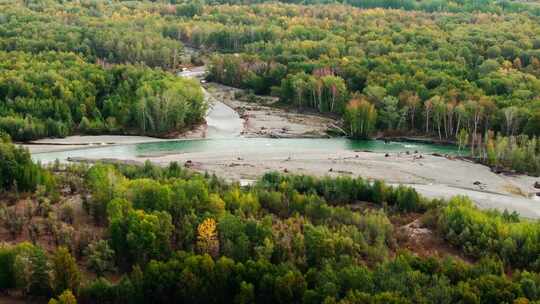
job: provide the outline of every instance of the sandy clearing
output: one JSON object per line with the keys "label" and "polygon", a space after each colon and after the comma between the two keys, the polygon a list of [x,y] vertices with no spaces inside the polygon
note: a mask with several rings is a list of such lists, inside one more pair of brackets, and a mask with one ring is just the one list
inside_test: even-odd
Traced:
{"label": "sandy clearing", "polygon": [[292,138],[308,137],[315,138],[328,137],[327,130],[338,124],[335,120],[330,118],[313,114],[307,114],[298,112],[294,110],[286,110],[272,105],[278,100],[271,97],[265,97],[257,96],[258,102],[248,102],[236,99],[235,95],[242,91],[242,90],[215,83],[210,83],[206,85],[208,92],[216,98],[237,111],[245,121],[242,133],[245,137],[269,137]]}
{"label": "sandy clearing", "polygon": [[144,136],[111,135],[83,136],[76,135],[74,136],[70,136],[63,138],[48,138],[32,141],[27,144],[22,144],[22,146],[27,147],[32,154],[72,150],[81,149],[86,149],[92,147],[100,147],[108,145],[134,144],[148,142],[153,142],[164,141],[167,139],[162,139]]}
{"label": "sandy clearing", "polygon": [[482,209],[496,209],[503,211],[506,209],[511,211],[515,211],[524,217],[537,219],[540,218],[540,200],[510,195],[501,194],[476,191],[454,187],[446,185],[409,185],[414,187],[419,193],[428,197],[448,199],[454,196],[459,195],[467,196],[476,203],[476,205]]}

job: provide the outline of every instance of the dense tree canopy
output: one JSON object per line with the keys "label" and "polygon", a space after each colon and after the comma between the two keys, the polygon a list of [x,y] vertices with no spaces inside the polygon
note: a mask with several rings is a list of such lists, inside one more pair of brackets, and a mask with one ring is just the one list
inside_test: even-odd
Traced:
{"label": "dense tree canopy", "polygon": [[92,62],[98,59],[103,62],[110,63],[143,63],[151,67],[173,68],[182,50],[182,45],[179,41],[163,36],[160,32],[160,28],[164,26],[165,20],[156,17],[151,6],[144,5],[144,9],[136,9],[138,5],[128,5],[120,3],[110,4],[103,2],[87,2],[79,4],[62,3],[55,1],[8,1],[1,4],[2,12],[0,24],[0,49],[7,51],[15,50],[34,53],[47,51],[68,52],[77,53]]}
{"label": "dense tree canopy", "polygon": [[[263,4],[254,6],[228,6],[208,8],[198,21],[181,22],[174,31],[187,43],[237,53],[216,56],[211,62],[209,78],[228,84],[246,88],[258,93],[274,93],[284,101],[300,107],[310,107],[322,112],[344,113],[346,102],[360,94],[374,104],[378,112],[387,112],[390,106],[394,115],[380,115],[377,124],[379,130],[414,132],[435,135],[441,138],[455,138],[462,128],[473,134],[481,134],[491,130],[509,135],[525,132],[536,134],[527,125],[533,125],[539,105],[540,76],[539,29],[539,18],[518,14],[503,16],[487,14],[447,14],[376,10],[357,10],[342,6],[300,6]],[[238,26],[240,30],[230,30]]]}
{"label": "dense tree canopy", "polygon": [[[73,134],[128,133],[162,135],[183,130],[200,121],[206,109],[201,89],[195,81],[176,78],[171,72],[178,68],[183,43],[210,53],[208,79],[280,98],[283,104],[341,117],[350,136],[367,137],[376,132],[426,135],[472,145],[472,155],[492,166],[510,166],[521,172],[540,173],[539,142],[537,137],[540,117],[540,28],[536,3],[500,1],[369,0],[347,2],[362,9],[340,4],[307,1],[297,4],[221,1],[224,5],[190,2],[8,1],[0,3],[0,130],[19,140]],[[0,145],[0,224],[12,243],[0,245],[0,292],[15,291],[30,299],[53,298],[50,303],[165,303],[534,303],[540,301],[540,224],[507,212],[479,210],[466,198],[455,198],[448,202],[424,198],[412,188],[354,177],[325,178],[269,172],[249,186],[226,182],[214,176],[191,173],[175,162],[166,167],[95,164],[91,167],[73,165],[45,168],[31,162],[30,154],[3,136]],[[403,244],[411,237],[402,232],[406,219],[413,219],[447,250],[444,257],[418,253]],[[92,226],[90,231],[75,231],[74,220]]]}
{"label": "dense tree canopy", "polygon": [[201,121],[206,109],[199,85],[192,81],[178,78],[157,68],[174,69],[183,46],[179,41],[168,38],[155,31],[163,24],[164,20],[154,18],[149,10],[139,10],[136,14],[127,6],[107,7],[108,13],[100,12],[101,3],[94,6],[90,4],[69,6],[51,2],[36,3],[12,1],[1,5],[0,29],[0,128],[15,140],[24,141],[44,137],[61,137],[74,133],[92,134],[111,133],[127,133],[161,135],[184,130]]}
{"label": "dense tree canopy", "polygon": [[21,52],[0,52],[0,98],[3,102],[0,108],[0,129],[9,134],[16,140],[28,140],[43,137],[61,137],[76,132],[91,134],[110,133],[164,134],[171,131],[184,129],[201,120],[206,110],[199,85],[190,80],[177,78],[167,73],[140,66],[119,65],[106,69],[94,64],[87,63],[77,55],[70,53],[45,52],[37,55]]}
{"label": "dense tree canopy", "polygon": [[0,194],[6,191],[24,192],[28,191],[32,192],[36,190],[37,186],[41,184],[45,186],[49,189],[54,187],[55,181],[51,174],[41,169],[41,167],[33,162],[27,149],[13,145],[9,137],[0,132]]}
{"label": "dense tree canopy", "polygon": [[[466,1],[438,0],[422,0],[418,1],[402,0],[350,0],[346,1],[342,0],[283,0],[279,1],[285,3],[308,4],[317,5],[322,4],[345,3],[356,7],[365,8],[384,8],[408,10],[417,10],[429,12],[482,12],[499,14],[517,12],[526,12],[532,15],[540,16],[540,9],[535,1],[494,1],[490,0],[478,1],[464,0]],[[268,2],[273,2],[268,0],[213,0],[212,3],[245,4],[254,4]]]}
{"label": "dense tree canopy", "polygon": [[[538,222],[521,219],[516,213],[477,210],[466,198],[456,198],[449,202],[424,198],[411,188],[390,186],[382,182],[346,177],[333,178],[273,173],[266,174],[253,185],[243,187],[223,181],[214,176],[204,176],[186,171],[174,163],[165,168],[155,167],[148,163],[141,167],[121,165],[68,166],[59,171],[59,189],[67,186],[61,182],[81,178],[83,182],[79,189],[88,213],[97,221],[96,231],[103,228],[106,232],[91,243],[75,237],[47,253],[39,244],[0,245],[0,291],[18,289],[31,298],[53,297],[50,303],[144,303],[167,303],[178,301],[193,303],[472,303],[533,303],[540,300],[539,250],[540,228]],[[403,236],[398,222],[418,215],[435,236],[462,250],[468,258],[466,263],[459,257],[419,256],[402,248]],[[90,281],[80,267],[97,273],[100,277]],[[112,283],[105,278],[112,273],[123,278]],[[38,229],[43,234],[56,233]],[[43,198],[37,210],[43,209]]]}
{"label": "dense tree canopy", "polygon": [[[9,53],[16,51],[43,55],[22,60],[50,64],[51,58],[43,58],[48,51],[76,53],[84,62],[95,62],[102,66],[127,63],[174,69],[178,66],[183,43],[207,51],[216,51],[209,63],[209,79],[251,90],[259,94],[275,94],[284,102],[299,107],[346,116],[347,104],[354,99],[366,100],[374,106],[377,117],[372,131],[428,135],[453,141],[463,128],[469,135],[469,144],[481,146],[488,130],[508,136],[522,134],[537,135],[534,126],[540,111],[540,44],[539,19],[534,14],[535,3],[481,1],[422,1],[406,2],[364,1],[350,4],[369,9],[357,9],[342,5],[302,5],[250,2],[246,5],[205,5],[200,1],[176,3],[118,2],[70,3],[10,1],[4,5],[0,26],[0,47]],[[158,134],[187,126],[201,118],[198,94],[191,85],[164,80],[161,84],[140,82],[125,84],[118,83],[119,72],[89,64],[88,69],[102,69],[91,73],[96,79],[83,77],[80,88],[72,88],[67,84],[39,97],[37,109],[27,109],[37,97],[12,95],[20,90],[33,90],[33,86],[19,79],[5,81],[10,95],[0,96],[9,103],[22,103],[4,110],[6,118],[0,123],[16,140],[47,136],[61,136],[72,133],[132,132]],[[361,115],[348,115],[349,126],[366,124]],[[65,105],[48,100],[65,93],[60,99],[78,99]],[[398,10],[370,9],[371,7],[402,8]],[[96,87],[79,93],[88,86],[91,81]],[[19,70],[8,64],[7,69],[14,73]],[[348,128],[350,135],[358,136],[353,129]],[[141,78],[122,73],[122,77]],[[154,73],[143,69],[140,74]]]}

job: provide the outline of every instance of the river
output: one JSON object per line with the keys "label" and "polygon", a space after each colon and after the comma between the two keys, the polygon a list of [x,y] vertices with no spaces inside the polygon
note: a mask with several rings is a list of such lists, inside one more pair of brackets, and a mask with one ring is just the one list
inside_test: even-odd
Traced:
{"label": "river", "polygon": [[[244,122],[235,110],[218,100],[205,90],[205,96],[210,106],[206,119],[206,131],[203,139],[154,140],[150,142],[130,142],[131,138],[124,141],[108,140],[111,136],[94,137],[88,140],[93,145],[65,146],[64,150],[33,150],[33,160],[48,163],[56,160],[65,161],[72,157],[93,160],[110,159],[140,161],[149,160],[160,165],[166,165],[172,161],[191,163],[194,170],[212,172],[227,179],[238,180],[254,180],[263,173],[273,170],[318,175],[340,175],[361,176],[371,179],[383,179],[392,184],[407,184],[414,187],[421,193],[429,197],[449,198],[454,195],[466,195],[472,198],[479,207],[514,210],[526,217],[540,218],[540,204],[526,196],[534,193],[532,187],[534,179],[523,176],[512,177],[494,174],[486,166],[429,155],[434,153],[455,155],[460,154],[456,146],[403,142],[388,142],[377,140],[353,140],[345,138],[250,138],[241,136]],[[196,77],[204,73],[204,68],[193,71],[185,71],[183,77]],[[68,144],[85,139],[63,139]],[[109,146],[100,142],[117,142]]]}
{"label": "river", "polygon": [[[258,151],[266,153],[274,151],[278,152],[297,152],[305,150],[328,152],[339,150],[357,151],[388,152],[407,152],[412,153],[416,151],[420,153],[458,154],[458,149],[453,146],[399,142],[386,142],[378,140],[352,140],[344,138],[243,138],[241,134],[243,127],[244,121],[234,109],[217,99],[202,86],[205,99],[209,105],[209,109],[206,115],[206,130],[204,134],[204,139],[187,139],[145,142],[146,143],[125,144],[106,146],[101,147],[91,146],[63,151],[56,151],[33,154],[34,160],[46,163],[56,160],[65,161],[71,157],[102,158],[129,159],[144,157],[153,157],[168,154],[213,152],[232,153],[246,152],[257,153]],[[177,76],[196,79],[203,76],[206,70],[204,66],[181,71]]]}
{"label": "river", "polygon": [[[384,153],[407,152],[412,153],[416,152],[426,154],[432,153],[447,154],[458,154],[458,148],[451,146],[428,144],[416,144],[404,142],[386,142],[379,140],[352,140],[344,138],[328,138],[320,139],[306,138],[286,139],[264,138],[221,137],[217,138],[163,141],[143,143],[81,148],[72,150],[41,153],[34,153],[32,156],[34,160],[46,163],[56,160],[65,161],[70,157],[99,158],[130,159],[144,157],[153,157],[171,154],[214,152],[218,153],[255,153],[259,152],[269,153],[273,152],[280,153],[286,152],[297,153],[303,150],[330,152],[339,150],[358,151],[367,151]],[[222,136],[226,133],[223,129],[215,130],[216,136]]]}

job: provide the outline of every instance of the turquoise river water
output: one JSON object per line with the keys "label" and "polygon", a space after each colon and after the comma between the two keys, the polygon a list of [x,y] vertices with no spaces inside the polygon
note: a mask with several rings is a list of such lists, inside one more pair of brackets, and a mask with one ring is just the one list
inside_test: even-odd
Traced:
{"label": "turquoise river water", "polygon": [[269,152],[274,151],[286,151],[297,152],[307,150],[318,150],[331,152],[338,150],[368,151],[381,153],[394,152],[417,151],[421,153],[459,154],[456,146],[405,142],[386,142],[379,140],[352,140],[344,138],[326,138],[322,139],[302,138],[281,139],[265,138],[239,138],[217,139],[179,140],[134,144],[97,147],[95,146],[66,151],[39,153],[32,154],[34,160],[46,163],[56,160],[64,161],[71,157],[125,159],[137,157],[149,157],[167,154],[207,152],[248,152],[255,153],[259,151]]}

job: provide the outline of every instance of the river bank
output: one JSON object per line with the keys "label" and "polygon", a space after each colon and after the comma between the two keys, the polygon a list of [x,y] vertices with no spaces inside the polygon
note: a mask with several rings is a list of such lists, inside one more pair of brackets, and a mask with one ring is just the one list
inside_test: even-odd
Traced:
{"label": "river bank", "polygon": [[[375,153],[363,151],[353,151],[342,146],[332,146],[325,150],[307,147],[287,147],[261,146],[256,149],[235,148],[234,138],[242,137],[253,138],[316,138],[327,137],[327,131],[337,125],[336,121],[328,117],[292,112],[272,105],[277,101],[270,98],[249,102],[240,99],[238,89],[212,83],[205,85],[205,97],[210,107],[205,124],[177,137],[184,139],[229,139],[226,144],[232,147],[228,150],[217,150],[215,141],[203,143],[212,147],[201,151],[183,151],[164,155],[125,154],[125,149],[137,149],[136,143],[167,141],[167,140],[141,136],[73,136],[62,139],[42,139],[27,146],[33,154],[49,152],[91,148],[113,145],[118,151],[110,161],[141,163],[147,160],[164,166],[174,161],[181,163],[196,171],[214,173],[229,180],[244,181],[255,180],[266,172],[273,170],[320,176],[331,175],[361,176],[368,179],[381,179],[391,184],[406,184],[414,187],[421,193],[429,197],[449,198],[456,195],[468,195],[482,208],[506,209],[519,212],[523,217],[540,218],[540,202],[535,200],[534,178],[520,175],[512,176],[493,173],[488,167],[468,161],[415,153],[415,145],[411,143],[409,153],[391,151]],[[97,161],[105,157],[96,150],[76,153],[79,161]]]}
{"label": "river bank", "polygon": [[27,148],[32,154],[41,153],[45,153],[61,151],[68,151],[80,149],[86,149],[94,147],[100,147],[112,145],[120,145],[166,141],[166,139],[157,138],[145,136],[113,135],[98,135],[94,136],[88,135],[83,136],[77,135],[61,138],[48,138],[36,140],[26,143],[20,144]]}
{"label": "river bank", "polygon": [[[238,98],[246,93],[243,90],[215,83],[208,83],[205,86],[210,94],[239,113],[240,117],[244,120],[243,129],[241,133],[244,137],[298,138],[322,138],[329,137],[328,131],[335,128],[338,124],[337,121],[329,117],[313,114],[301,113],[295,110],[281,108],[276,106],[277,98],[265,96],[245,96]],[[249,102],[245,100],[251,98],[256,100]]]}
{"label": "river bank", "polygon": [[[493,173],[488,167],[467,161],[434,156],[400,152],[384,153],[353,151],[337,148],[332,151],[313,149],[304,149],[296,151],[292,149],[267,149],[263,147],[257,151],[246,150],[224,151],[187,152],[154,156],[126,157],[107,160],[131,163],[142,163],[148,160],[164,167],[174,160],[193,170],[212,173],[229,180],[239,181],[246,183],[259,177],[269,171],[274,171],[321,176],[361,176],[367,179],[381,179],[390,184],[403,184],[411,186],[427,197],[447,199],[456,195],[467,195],[481,208],[515,211],[527,218],[540,218],[540,201],[535,199],[534,178],[522,175],[510,176]],[[101,158],[82,157],[77,161],[97,161]]]}
{"label": "river bank", "polygon": [[[327,131],[337,124],[332,118],[294,112],[289,112],[284,109],[272,106],[272,101],[262,104],[248,102],[237,99],[235,95],[241,90],[213,83],[204,85],[203,92],[209,109],[205,118],[205,122],[185,132],[164,138],[157,138],[145,136],[115,135],[83,136],[70,136],[63,138],[50,138],[37,140],[21,144],[29,149],[31,153],[42,153],[71,150],[112,145],[120,145],[183,139],[205,139],[242,137],[253,138],[329,138]],[[184,72],[187,73],[201,73],[200,70]]]}

